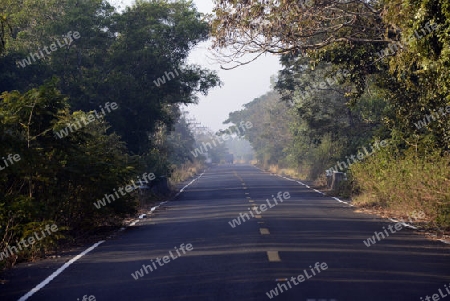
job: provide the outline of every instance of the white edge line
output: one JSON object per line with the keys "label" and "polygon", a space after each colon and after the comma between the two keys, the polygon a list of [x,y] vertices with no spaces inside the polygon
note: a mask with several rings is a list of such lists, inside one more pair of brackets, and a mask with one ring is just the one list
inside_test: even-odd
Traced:
{"label": "white edge line", "polygon": [[25,301],[35,293],[37,292],[44,287],[49,283],[67,268],[73,263],[94,249],[104,242],[106,242],[103,240],[96,243],[92,246],[87,249],[67,262],[62,266],[43,281],[26,294],[19,299],[18,301]]}
{"label": "white edge line", "polygon": [[[397,223],[399,222],[405,227],[410,228],[416,230],[420,228],[418,227],[416,227],[410,224],[390,218],[387,218],[393,222]],[[340,199],[336,197],[331,197],[334,199],[339,202],[347,204],[349,206],[354,207],[354,205],[348,202],[340,200]],[[450,244],[450,240],[440,239],[438,240],[446,244]],[[299,181],[296,181],[298,184],[308,187],[306,188],[310,188],[309,186]],[[326,194],[318,190],[314,189],[313,190],[324,195],[326,195]],[[285,177],[281,177],[287,180],[294,181],[296,180],[293,180]]]}
{"label": "white edge line", "polygon": [[175,196],[177,196],[182,192],[189,186],[196,181],[202,177],[205,172],[204,172],[200,174],[198,178],[197,176],[197,178],[193,180],[182,188],[181,190],[180,188],[180,192]]}
{"label": "white edge line", "polygon": [[[323,195],[325,195],[327,194],[316,189],[314,189],[307,185],[299,181],[293,180],[285,177],[281,177],[284,178],[290,181],[294,181],[301,185],[302,185],[310,189],[313,189],[314,191]],[[354,207],[354,205],[349,202],[343,201],[335,197],[331,197],[334,199],[339,202],[343,203],[351,207]],[[412,225],[411,227],[413,227]]]}
{"label": "white edge line", "polygon": [[[397,220],[392,218],[387,218],[391,221],[396,223],[400,222],[403,226],[411,228],[417,230],[418,228],[418,227],[413,226]],[[450,244],[450,240],[442,239],[438,239],[438,241],[439,241],[446,244]]]}
{"label": "white edge line", "polygon": [[393,222],[397,223],[401,223],[402,225],[402,226],[410,228],[417,230],[419,228],[414,226],[413,226],[404,222],[400,221],[390,218],[387,218]]}
{"label": "white edge line", "polygon": [[[104,240],[98,242],[78,255],[73,258],[62,266],[43,281],[26,294],[17,301],[25,301],[35,293],[44,287],[60,274],[66,269],[73,263],[94,249],[104,242]],[[183,190],[189,186],[194,182],[199,179],[204,175],[204,171],[200,176],[193,180],[188,184],[179,191],[178,196]],[[168,203],[164,202],[159,205],[150,209],[153,211],[158,208],[162,204]],[[134,226],[140,220],[135,220],[137,221],[132,222],[129,226]],[[118,231],[122,231],[126,228],[122,228]]]}
{"label": "white edge line", "polygon": [[137,220],[133,221],[133,222],[128,225],[130,226],[134,226],[137,222],[138,224],[139,220]]}

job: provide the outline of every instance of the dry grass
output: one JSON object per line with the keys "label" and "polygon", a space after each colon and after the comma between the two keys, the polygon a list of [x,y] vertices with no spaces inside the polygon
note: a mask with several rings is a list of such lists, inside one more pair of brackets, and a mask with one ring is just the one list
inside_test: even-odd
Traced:
{"label": "dry grass", "polygon": [[202,163],[198,162],[190,163],[191,162],[184,164],[180,167],[174,167],[174,170],[169,180],[171,185],[175,185],[199,174],[203,171],[205,167]]}
{"label": "dry grass", "polygon": [[424,211],[429,222],[439,227],[450,228],[450,157],[432,156],[425,158],[418,158],[411,156],[397,159],[381,154],[368,159],[361,164],[352,165],[352,174],[360,192],[352,201],[362,207],[388,211],[397,216],[404,217],[408,212],[417,211]]}
{"label": "dry grass", "polygon": [[259,167],[263,168],[265,170],[270,172],[276,174],[289,177],[295,179],[303,180],[308,178],[307,177],[308,171],[306,171],[302,172],[293,168],[281,168],[277,165],[271,165],[267,168]]}

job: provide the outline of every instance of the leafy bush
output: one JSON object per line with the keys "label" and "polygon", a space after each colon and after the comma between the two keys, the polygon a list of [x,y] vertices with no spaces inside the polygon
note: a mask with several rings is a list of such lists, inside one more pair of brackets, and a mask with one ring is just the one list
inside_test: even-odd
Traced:
{"label": "leafy bush", "polygon": [[443,156],[437,153],[420,156],[411,150],[403,154],[397,153],[387,150],[383,150],[368,158],[363,162],[350,166],[355,182],[355,188],[360,189],[360,193],[353,199],[355,203],[365,206],[375,206],[389,209],[400,214],[420,210],[426,214],[428,220],[433,221],[437,227],[450,228],[450,158],[448,154]]}

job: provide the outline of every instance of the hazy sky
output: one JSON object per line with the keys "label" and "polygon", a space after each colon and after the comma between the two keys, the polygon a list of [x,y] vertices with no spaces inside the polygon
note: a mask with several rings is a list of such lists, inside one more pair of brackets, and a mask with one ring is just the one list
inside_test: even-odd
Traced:
{"label": "hazy sky", "polygon": [[[195,105],[191,105],[187,107],[191,117],[193,117],[204,126],[208,127],[215,131],[226,127],[223,123],[228,117],[230,112],[242,109],[242,105],[249,102],[270,90],[270,77],[277,74],[277,72],[280,68],[278,57],[272,55],[262,56],[257,60],[247,65],[231,70],[221,70],[219,64],[210,59],[213,56],[207,52],[211,42],[205,42],[198,46],[191,54],[188,63],[200,65],[205,68],[218,71],[220,79],[224,83],[222,87],[211,90],[207,96],[199,95],[199,104]],[[211,13],[213,6],[212,0],[193,0],[199,11],[205,13]],[[134,3],[134,0],[123,0],[123,3],[127,5]],[[122,2],[121,0],[113,0],[109,2],[115,3]]]}

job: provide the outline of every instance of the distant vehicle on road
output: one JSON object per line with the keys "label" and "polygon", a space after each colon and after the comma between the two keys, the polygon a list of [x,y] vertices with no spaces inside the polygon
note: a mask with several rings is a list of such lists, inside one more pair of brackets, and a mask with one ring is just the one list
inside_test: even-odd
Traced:
{"label": "distant vehicle on road", "polygon": [[231,164],[235,163],[234,162],[234,155],[232,154],[227,154],[226,157],[226,163]]}

